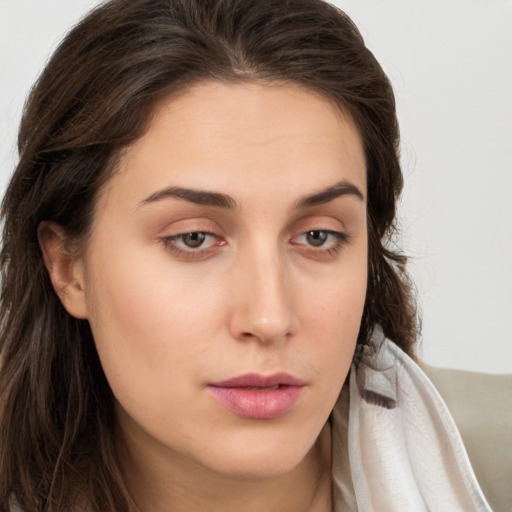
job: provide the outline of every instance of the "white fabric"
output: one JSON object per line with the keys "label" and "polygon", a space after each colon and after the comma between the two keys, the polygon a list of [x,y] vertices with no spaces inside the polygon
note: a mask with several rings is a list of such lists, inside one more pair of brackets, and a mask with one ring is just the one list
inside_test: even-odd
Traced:
{"label": "white fabric", "polygon": [[348,396],[341,397],[333,412],[333,477],[335,512],[491,512],[475,477],[456,426],[444,402],[432,384],[416,363],[394,344],[377,332],[373,345],[379,348],[364,352],[359,365],[351,370]]}

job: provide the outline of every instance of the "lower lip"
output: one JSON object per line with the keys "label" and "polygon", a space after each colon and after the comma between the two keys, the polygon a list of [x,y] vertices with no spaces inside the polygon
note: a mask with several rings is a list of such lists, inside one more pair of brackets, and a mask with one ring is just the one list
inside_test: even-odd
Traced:
{"label": "lower lip", "polygon": [[230,387],[224,387],[208,386],[209,390],[216,399],[223,405],[238,416],[254,419],[273,419],[283,415],[290,410],[297,401],[304,386],[281,386],[276,389],[258,389]]}

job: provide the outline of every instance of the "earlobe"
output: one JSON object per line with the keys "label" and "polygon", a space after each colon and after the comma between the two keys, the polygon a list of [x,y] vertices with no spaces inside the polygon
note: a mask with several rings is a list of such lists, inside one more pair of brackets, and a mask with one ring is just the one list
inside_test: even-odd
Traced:
{"label": "earlobe", "polygon": [[88,318],[84,289],[84,275],[82,262],[70,251],[66,233],[61,226],[53,222],[45,221],[38,226],[38,239],[43,254],[45,265],[49,273],[50,279],[54,289],[66,310],[73,316],[80,319]]}

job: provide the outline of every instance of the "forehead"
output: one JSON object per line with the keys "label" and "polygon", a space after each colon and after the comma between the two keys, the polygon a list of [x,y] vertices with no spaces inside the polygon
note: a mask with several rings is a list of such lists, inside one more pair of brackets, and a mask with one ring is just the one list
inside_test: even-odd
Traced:
{"label": "forehead", "polygon": [[[155,110],[149,129],[164,124],[172,118],[172,122],[186,121],[187,125],[196,124],[196,129],[202,126],[211,133],[212,128],[217,133],[228,133],[240,140],[245,133],[253,137],[258,135],[265,138],[270,134],[277,135],[283,131],[287,134],[291,127],[290,122],[299,121],[293,125],[296,133],[307,130],[311,123],[321,120],[315,128],[325,135],[335,126],[352,123],[349,117],[327,97],[313,90],[291,82],[265,82],[261,81],[245,82],[203,81],[183,89],[159,102]],[[240,126],[251,129],[248,133],[237,131]],[[272,125],[263,126],[265,121],[273,121]]]}
{"label": "forehead", "polygon": [[364,152],[359,134],[352,120],[327,98],[297,85],[252,83],[234,84],[219,82],[199,83],[159,103],[144,135],[127,148],[120,160],[119,171],[114,179],[117,185],[127,184],[135,192],[148,195],[156,188],[172,185],[175,180],[180,186],[201,187],[211,190],[219,189],[226,192],[242,184],[245,192],[256,192],[263,187],[285,185],[291,195],[305,193],[297,187],[319,189],[344,179],[354,182],[362,190],[366,190],[366,178]]}

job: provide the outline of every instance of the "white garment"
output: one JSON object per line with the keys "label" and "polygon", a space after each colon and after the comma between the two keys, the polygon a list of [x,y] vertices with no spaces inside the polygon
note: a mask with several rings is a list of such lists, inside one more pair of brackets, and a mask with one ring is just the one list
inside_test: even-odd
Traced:
{"label": "white garment", "polygon": [[350,374],[349,390],[343,393],[332,414],[333,458],[333,479],[335,512],[491,512],[490,508],[476,480],[457,428],[442,398],[417,364],[379,331],[375,334],[372,346],[377,348],[365,350],[357,369],[353,367]]}

